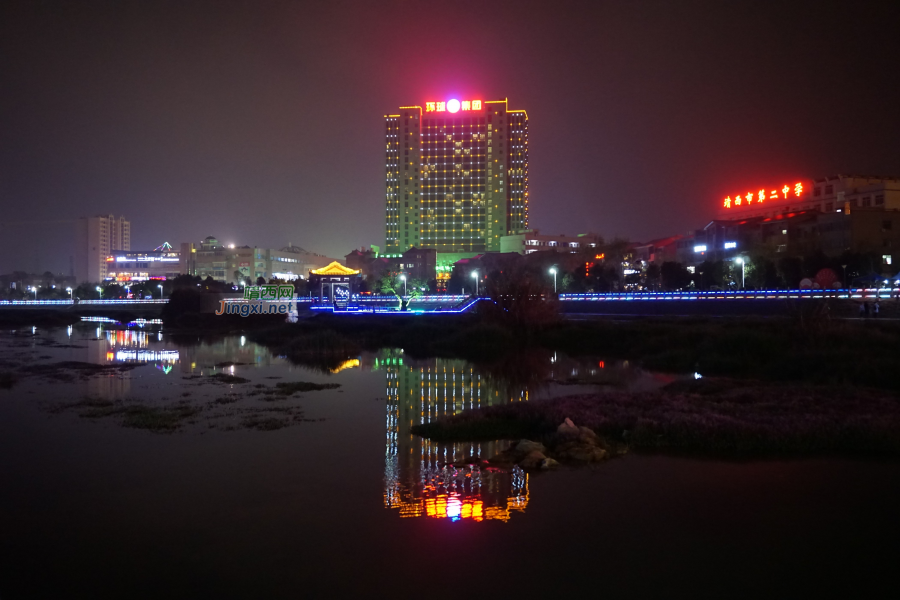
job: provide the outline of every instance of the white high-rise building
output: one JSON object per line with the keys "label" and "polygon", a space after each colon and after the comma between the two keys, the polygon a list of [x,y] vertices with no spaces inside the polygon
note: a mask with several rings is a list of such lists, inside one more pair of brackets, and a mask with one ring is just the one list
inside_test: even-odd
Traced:
{"label": "white high-rise building", "polygon": [[130,227],[130,222],[123,217],[116,217],[112,215],[79,218],[77,224],[75,261],[75,275],[78,283],[87,282],[93,283],[103,281],[107,276],[107,259],[113,251],[127,251],[131,250]]}

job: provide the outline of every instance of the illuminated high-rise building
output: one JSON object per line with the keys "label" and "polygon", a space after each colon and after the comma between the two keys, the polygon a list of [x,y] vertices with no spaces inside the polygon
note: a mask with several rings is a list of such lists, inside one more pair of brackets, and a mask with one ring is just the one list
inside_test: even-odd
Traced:
{"label": "illuminated high-rise building", "polygon": [[386,157],[386,254],[399,254],[413,247],[433,248],[440,253],[473,253],[500,250],[500,237],[528,229],[528,119],[525,110],[508,110],[507,100],[485,101],[478,99],[446,99],[423,102],[421,106],[400,106],[399,113],[385,115]]}

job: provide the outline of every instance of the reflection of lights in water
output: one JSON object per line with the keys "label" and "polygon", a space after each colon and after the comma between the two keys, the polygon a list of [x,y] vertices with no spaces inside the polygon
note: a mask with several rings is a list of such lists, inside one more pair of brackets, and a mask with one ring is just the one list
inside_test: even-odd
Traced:
{"label": "reflection of lights in water", "polygon": [[[81,322],[96,322],[100,323],[123,324],[119,321],[108,317],[96,316],[81,316]],[[128,326],[137,326],[142,327],[146,325],[160,325],[164,322],[160,319],[146,319],[140,318],[127,323]]]}
{"label": "reflection of lights in water", "polygon": [[240,346],[243,347],[245,346],[245,336],[242,335],[240,338]]}
{"label": "reflection of lights in water", "polygon": [[73,330],[73,326],[71,325],[70,324],[67,328],[67,336],[70,337],[71,337]]}
{"label": "reflection of lights in water", "polygon": [[121,361],[156,362],[169,362],[173,363],[179,361],[179,352],[175,350],[170,351],[166,350],[155,351],[149,350],[120,350],[115,353],[115,359]]}
{"label": "reflection of lights in water", "polygon": [[140,348],[147,347],[149,343],[148,334],[143,331],[119,330],[110,330],[106,332],[107,342],[114,347],[136,347]]}
{"label": "reflection of lights in water", "polygon": [[161,332],[157,332],[157,339],[158,341],[162,341],[162,332],[160,331]]}
{"label": "reflection of lights in water", "polygon": [[166,364],[168,365],[155,365],[155,368],[162,371],[167,375],[172,369],[173,368],[171,364]]}
{"label": "reflection of lights in water", "polygon": [[336,367],[330,370],[331,373],[337,373],[342,371],[346,369],[355,368],[360,366],[360,359],[350,359],[343,362]]}
{"label": "reflection of lights in water", "polygon": [[702,377],[703,376],[699,373],[695,372],[693,375],[694,379],[701,379]]}
{"label": "reflection of lights in water", "polygon": [[505,442],[439,444],[411,435],[408,430],[413,424],[427,422],[468,409],[505,402],[527,400],[527,391],[514,392],[513,397],[501,392],[475,372],[471,365],[460,360],[432,359],[421,361],[400,357],[402,352],[386,351],[381,362],[385,369],[387,404],[384,502],[386,507],[398,510],[401,517],[423,517],[482,520],[509,520],[512,511],[523,511],[528,504],[527,475],[516,466],[512,470],[484,469],[475,464],[460,466],[467,458],[490,458],[505,447]]}

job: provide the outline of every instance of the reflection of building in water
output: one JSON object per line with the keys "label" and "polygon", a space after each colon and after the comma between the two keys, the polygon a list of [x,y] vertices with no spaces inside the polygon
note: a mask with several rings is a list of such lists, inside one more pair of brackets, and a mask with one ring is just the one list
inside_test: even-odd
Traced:
{"label": "reflection of building in water", "polygon": [[609,361],[583,357],[575,358],[553,352],[549,359],[550,364],[546,377],[547,381],[559,384],[572,384],[605,386],[632,391],[642,391],[656,389],[675,380],[671,375],[648,372],[629,361]]}
{"label": "reflection of building in water", "polygon": [[409,358],[400,351],[384,351],[376,362],[385,370],[387,387],[387,428],[384,502],[387,507],[398,509],[402,517],[426,516],[433,517],[509,520],[512,511],[523,511],[528,503],[528,475],[516,467],[511,471],[481,468],[476,465],[458,466],[470,458],[489,458],[506,447],[506,442],[460,443],[444,444],[422,439],[409,433],[411,427],[468,409],[508,402],[513,400],[491,386],[466,362],[459,360],[436,359],[418,360]]}
{"label": "reflection of building in water", "polygon": [[150,340],[161,340],[161,334],[157,332],[149,332],[142,330],[131,330],[114,329],[105,331],[106,345],[104,358],[106,362],[136,362],[153,364],[157,368],[167,374],[171,371],[174,365],[179,362],[179,351],[162,349],[155,350],[149,348]]}
{"label": "reflection of building in water", "polygon": [[112,373],[104,373],[90,377],[86,383],[87,390],[86,394],[91,397],[96,397],[113,400],[128,397],[131,393],[132,374],[130,370]]}
{"label": "reflection of building in water", "polygon": [[241,364],[261,366],[269,366],[279,359],[264,347],[246,340],[245,336],[236,336],[230,335],[211,343],[200,343],[200,337],[196,345],[181,345],[180,350],[180,367],[182,373],[203,374],[221,369],[224,365]]}
{"label": "reflection of building in water", "polygon": [[106,338],[109,346],[113,348],[147,348],[149,344],[148,332],[141,330],[106,330]]}

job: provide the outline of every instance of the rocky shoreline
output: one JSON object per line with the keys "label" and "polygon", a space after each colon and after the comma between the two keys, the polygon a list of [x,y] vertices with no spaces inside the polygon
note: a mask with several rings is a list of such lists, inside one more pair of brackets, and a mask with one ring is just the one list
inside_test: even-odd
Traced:
{"label": "rocky shoreline", "polygon": [[[895,394],[871,389],[770,385],[736,380],[708,379],[670,384],[659,391],[634,393],[617,391],[569,396],[549,400],[499,405],[468,411],[413,428],[413,433],[437,441],[468,441],[494,439],[538,439],[549,451],[548,457],[579,460],[585,456],[585,447],[595,434],[597,447],[608,451],[613,446],[646,452],[680,453],[720,457],[777,457],[841,455],[900,458],[900,399]],[[525,456],[515,455],[517,465]]]}
{"label": "rocky shoreline", "polygon": [[626,450],[623,445],[612,443],[602,438],[589,428],[577,426],[568,418],[557,427],[556,432],[543,438],[543,442],[526,439],[519,440],[516,444],[486,460],[477,458],[470,459],[463,463],[453,465],[459,467],[474,463],[482,467],[507,469],[517,466],[527,471],[553,469],[563,464],[583,465],[601,462],[618,455],[624,454]]}

